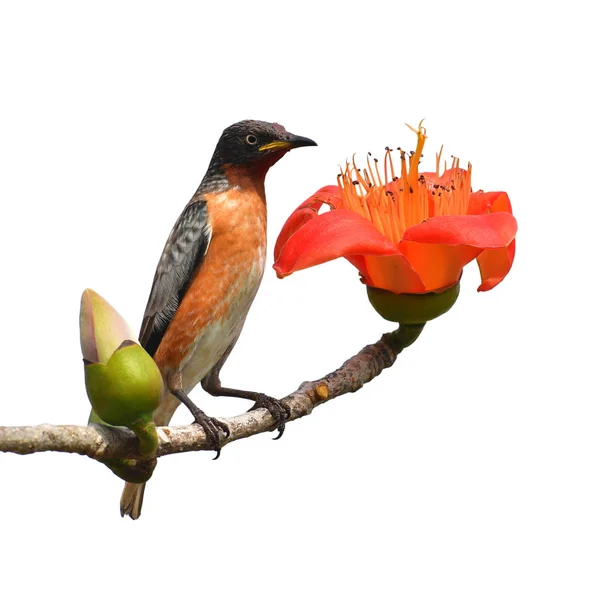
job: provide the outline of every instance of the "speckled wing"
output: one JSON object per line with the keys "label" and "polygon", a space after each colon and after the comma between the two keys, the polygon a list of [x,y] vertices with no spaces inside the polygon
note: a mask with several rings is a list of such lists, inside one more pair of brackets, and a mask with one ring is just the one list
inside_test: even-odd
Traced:
{"label": "speckled wing", "polygon": [[208,216],[206,201],[200,196],[195,196],[183,211],[172,230],[165,246],[157,268],[143,320],[139,338],[140,343],[153,357],[178,307],[197,271],[201,266],[209,246],[212,233]]}

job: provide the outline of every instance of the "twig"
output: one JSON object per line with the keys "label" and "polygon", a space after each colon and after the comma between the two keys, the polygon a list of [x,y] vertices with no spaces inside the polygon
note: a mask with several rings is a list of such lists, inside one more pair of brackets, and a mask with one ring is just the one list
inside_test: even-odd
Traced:
{"label": "twig", "polygon": [[[51,451],[82,454],[97,460],[112,458],[140,458],[136,436],[126,428],[109,427],[95,424],[87,426],[42,424],[37,426],[0,427],[0,451],[22,454]],[[315,407],[336,397],[356,391],[394,363],[400,351],[413,342],[422,328],[407,332],[401,329],[383,336],[377,343],[367,346],[336,370],[321,379],[301,384],[298,389],[280,401],[288,407],[293,420],[309,415]],[[159,443],[157,456],[210,449],[202,428],[193,424],[185,426],[167,426],[158,428]],[[267,409],[258,409],[229,419],[219,419],[229,426],[232,435],[222,442],[225,444],[275,429],[275,423]]]}

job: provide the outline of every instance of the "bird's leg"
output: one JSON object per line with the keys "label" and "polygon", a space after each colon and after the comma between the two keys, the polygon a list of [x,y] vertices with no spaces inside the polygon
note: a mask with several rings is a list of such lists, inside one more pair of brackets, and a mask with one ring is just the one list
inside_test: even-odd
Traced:
{"label": "bird's leg", "polygon": [[182,389],[182,381],[181,374],[177,373],[168,378],[167,385],[170,391],[180,402],[186,406],[193,416],[195,423],[199,425],[203,428],[208,440],[211,444],[211,446],[217,453],[214,460],[219,458],[222,446],[219,432],[223,432],[225,438],[230,437],[230,431],[228,426],[220,421],[207,415],[201,409],[197,407]]}
{"label": "bird's leg", "polygon": [[220,379],[220,371],[227,360],[235,345],[238,338],[236,337],[232,342],[224,354],[207,375],[201,381],[201,385],[206,392],[214,396],[238,397],[254,401],[254,405],[251,410],[262,408],[267,409],[275,421],[278,433],[275,439],[279,439],[284,433],[286,422],[290,418],[291,414],[289,408],[276,399],[265,394],[249,391],[222,387]]}
{"label": "bird's leg", "polygon": [[290,418],[291,414],[289,408],[276,399],[265,394],[256,392],[222,387],[220,381],[218,372],[214,368],[201,382],[203,389],[211,395],[216,396],[238,397],[254,401],[254,406],[249,410],[255,410],[259,408],[263,408],[267,409],[273,418],[277,426],[278,434],[275,439],[280,439],[285,430],[286,421]]}

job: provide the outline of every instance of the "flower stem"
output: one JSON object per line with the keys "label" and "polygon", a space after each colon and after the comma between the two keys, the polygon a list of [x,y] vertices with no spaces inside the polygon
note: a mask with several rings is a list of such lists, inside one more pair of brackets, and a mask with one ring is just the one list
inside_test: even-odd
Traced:
{"label": "flower stem", "polygon": [[425,325],[425,322],[420,324],[401,324],[397,330],[384,335],[384,337],[388,344],[398,353],[409,346],[414,343],[421,333]]}
{"label": "flower stem", "polygon": [[156,428],[154,423],[150,417],[142,417],[127,426],[138,436],[140,455],[149,457],[154,455],[158,446],[158,438]]}

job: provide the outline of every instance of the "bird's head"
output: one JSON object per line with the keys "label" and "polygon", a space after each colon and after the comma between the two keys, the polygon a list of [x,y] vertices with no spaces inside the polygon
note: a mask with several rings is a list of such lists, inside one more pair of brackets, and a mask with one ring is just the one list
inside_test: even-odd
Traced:
{"label": "bird's head", "polygon": [[227,127],[223,132],[216,147],[211,163],[213,169],[230,165],[234,167],[255,167],[265,172],[286,153],[294,148],[317,145],[313,140],[287,132],[285,128],[279,124],[253,120],[244,120]]}

